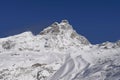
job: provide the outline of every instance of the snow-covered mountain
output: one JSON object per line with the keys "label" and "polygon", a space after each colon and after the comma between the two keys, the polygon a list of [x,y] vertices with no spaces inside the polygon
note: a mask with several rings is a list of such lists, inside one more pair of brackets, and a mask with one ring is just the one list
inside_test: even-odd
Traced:
{"label": "snow-covered mountain", "polygon": [[105,42],[101,44],[92,45],[85,37],[77,33],[72,27],[67,20],[63,20],[60,24],[56,22],[46,28],[37,35],[33,35],[31,31],[30,33],[29,31],[16,35],[4,38],[0,38],[0,80],[120,80],[120,40],[114,43],[110,42]]}

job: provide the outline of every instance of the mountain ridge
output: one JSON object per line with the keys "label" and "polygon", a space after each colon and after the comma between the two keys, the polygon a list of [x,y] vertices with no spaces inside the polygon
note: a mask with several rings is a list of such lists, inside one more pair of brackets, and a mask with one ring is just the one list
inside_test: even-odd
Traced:
{"label": "mountain ridge", "polygon": [[[48,31],[53,31],[53,34],[56,29],[56,32],[59,28],[59,25],[63,25],[62,28],[63,26],[63,30],[66,26],[67,24],[68,26],[68,30],[69,28],[73,29],[73,36],[74,35],[79,35],[84,37],[85,38],[83,35],[77,33],[73,28],[72,25],[69,24],[68,20],[62,20],[60,23],[56,22],[55,22],[51,25],[42,30],[39,34],[35,35],[30,31],[26,31],[12,36],[8,36],[4,38],[0,38],[1,39],[9,38],[15,36],[26,36],[24,35],[28,36],[26,35],[30,36],[33,35],[34,36],[41,35],[46,33],[48,32],[45,32],[47,28],[48,30],[46,31],[50,30]],[[118,40],[114,42],[110,42],[111,43],[119,43],[120,40]],[[105,43],[105,42],[101,42],[103,43],[98,43],[101,44]],[[91,44],[87,39],[88,42],[86,42]],[[106,40],[106,43],[109,42],[108,40],[107,42]],[[51,28],[53,29],[48,29]],[[95,43],[94,45],[96,45]],[[59,32],[59,31],[58,30],[58,32]],[[67,31],[66,30],[66,32],[67,32]],[[71,36],[72,36],[72,35],[71,34]]]}
{"label": "mountain ridge", "polygon": [[120,78],[120,73],[119,75],[120,69],[120,40],[114,43],[110,42],[106,42],[99,44],[92,44],[83,36],[78,34],[72,27],[67,20],[63,20],[60,24],[56,22],[46,28],[41,32],[37,35],[33,35],[32,32],[26,32],[16,35],[5,38],[1,38],[0,41],[0,80],[97,80],[119,80]]}
{"label": "mountain ridge", "polygon": [[[62,49],[63,48],[66,46],[67,47],[77,45],[75,46],[86,45],[90,45],[90,43],[84,36],[80,35],[74,30],[73,29],[72,27],[67,20],[63,20],[60,24],[56,22],[46,28],[37,35],[33,35],[32,32],[28,31],[29,32],[26,32],[16,35],[5,38],[1,38],[0,41],[1,45],[3,42],[5,45],[5,40],[8,44],[8,42],[12,42],[17,45],[18,43],[18,47],[24,45],[24,48],[26,44],[27,44],[32,47],[34,46],[34,47],[37,46],[36,44],[37,42],[41,42],[43,44],[39,44],[38,46],[39,46],[40,49],[40,46],[39,45],[44,46],[42,47],[51,48],[55,48],[57,47]],[[35,44],[35,46],[33,45]],[[27,45],[26,47],[28,47]]]}

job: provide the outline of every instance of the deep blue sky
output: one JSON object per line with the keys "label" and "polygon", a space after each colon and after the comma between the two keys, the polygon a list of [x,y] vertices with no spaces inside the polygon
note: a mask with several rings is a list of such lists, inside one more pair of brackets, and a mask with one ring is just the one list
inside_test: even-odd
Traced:
{"label": "deep blue sky", "polygon": [[0,36],[1,38],[4,37],[20,33],[25,31],[30,30],[34,33],[38,33],[45,27],[46,27],[56,21],[60,22],[62,19],[66,19],[69,20],[70,24],[72,24],[74,28],[79,33],[85,36],[93,43],[101,43],[105,41],[112,41],[112,42],[116,41],[120,39],[120,1],[118,0],[74,0],[0,0]]}

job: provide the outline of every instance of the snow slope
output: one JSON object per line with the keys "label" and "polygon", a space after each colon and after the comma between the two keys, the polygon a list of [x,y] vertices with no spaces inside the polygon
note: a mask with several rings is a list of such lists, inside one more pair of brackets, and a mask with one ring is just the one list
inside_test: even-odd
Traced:
{"label": "snow slope", "polygon": [[78,34],[72,27],[67,20],[63,20],[60,24],[56,22],[46,28],[37,35],[33,35],[30,31],[26,32],[16,35],[4,38],[0,38],[0,80],[120,80],[120,41],[118,41],[114,43],[109,42],[105,42],[101,44],[92,45],[84,36]]}

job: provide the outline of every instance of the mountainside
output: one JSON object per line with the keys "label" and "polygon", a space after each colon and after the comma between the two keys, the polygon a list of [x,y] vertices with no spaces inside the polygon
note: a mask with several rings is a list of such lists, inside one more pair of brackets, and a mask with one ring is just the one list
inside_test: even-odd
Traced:
{"label": "mountainside", "polygon": [[110,42],[105,42],[101,44],[92,45],[85,37],[77,33],[72,27],[67,20],[63,20],[60,24],[56,22],[46,28],[37,35],[33,35],[32,32],[26,32],[16,35],[4,38],[0,38],[0,80],[120,80],[120,40],[114,43]]}

